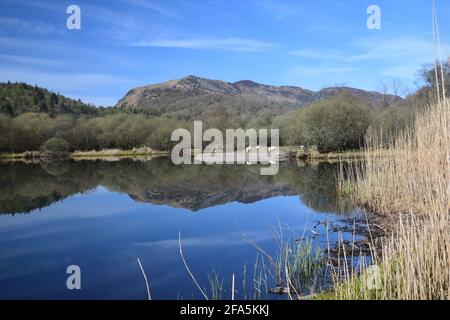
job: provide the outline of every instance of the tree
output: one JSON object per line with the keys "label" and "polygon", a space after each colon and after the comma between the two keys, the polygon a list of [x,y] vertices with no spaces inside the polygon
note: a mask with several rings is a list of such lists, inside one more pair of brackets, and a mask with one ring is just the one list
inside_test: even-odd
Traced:
{"label": "tree", "polygon": [[318,102],[302,110],[299,115],[300,119],[304,126],[305,139],[308,145],[315,145],[320,152],[324,152],[341,151],[351,149],[359,148],[363,145],[364,135],[373,120],[374,113],[370,106],[361,100],[347,93],[343,93],[336,97]]}
{"label": "tree", "polygon": [[392,90],[394,97],[394,103],[397,103],[400,97],[403,86],[402,82],[399,80],[393,80],[392,83]]}
{"label": "tree", "polygon": [[175,129],[182,128],[186,128],[186,124],[182,122],[171,119],[165,118],[159,118],[155,119],[153,125],[155,129],[151,133],[148,137],[146,141],[146,145],[156,150],[169,150],[178,143],[171,141],[171,137],[172,133]]}
{"label": "tree", "polygon": [[43,143],[53,136],[55,132],[52,119],[48,115],[41,113],[25,113],[13,119],[12,123],[13,123],[14,138],[12,140],[12,145],[15,151],[19,152],[28,151],[33,151],[38,150]]}
{"label": "tree", "polygon": [[292,146],[297,145],[297,146],[306,144],[305,132],[305,128],[304,121],[302,117],[302,110],[295,110],[297,111],[292,111],[280,116],[275,117],[272,124],[271,128],[275,129],[279,129],[280,137],[280,145],[287,145]]}
{"label": "tree", "polygon": [[389,95],[389,86],[384,82],[382,81],[378,84],[377,89],[382,95],[383,97],[383,108],[385,108],[389,107],[388,97]]}
{"label": "tree", "polygon": [[82,118],[77,121],[77,123],[68,136],[69,142],[71,149],[76,150],[96,150],[100,149],[99,139],[98,138],[102,131],[98,127],[93,119],[88,119]]}
{"label": "tree", "polygon": [[432,97],[437,98],[437,91],[441,96],[443,91],[442,82],[442,77],[444,80],[444,88],[445,94],[448,98],[450,95],[450,62],[445,62],[442,67],[439,64],[436,70],[433,64],[424,65],[419,72],[419,79],[425,83],[425,88],[431,93]]}
{"label": "tree", "polygon": [[61,155],[67,153],[69,149],[69,145],[68,145],[67,141],[64,140],[60,138],[57,138],[53,137],[48,140],[40,147],[40,151],[46,154],[57,155]]}
{"label": "tree", "polygon": [[11,146],[12,148],[12,122],[10,117],[6,115],[2,114],[0,114],[0,152],[8,152],[12,151]]}

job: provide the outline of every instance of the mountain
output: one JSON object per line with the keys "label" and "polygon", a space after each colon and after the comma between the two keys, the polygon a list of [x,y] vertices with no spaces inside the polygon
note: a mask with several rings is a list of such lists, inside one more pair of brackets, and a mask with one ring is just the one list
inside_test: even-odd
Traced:
{"label": "mountain", "polygon": [[178,80],[173,80],[160,84],[147,85],[130,90],[117,104],[117,108],[126,110],[141,111],[156,115],[169,115],[182,120],[200,120],[209,119],[213,116],[250,117],[255,114],[265,113],[273,116],[306,106],[316,101],[332,97],[343,92],[347,92],[369,103],[375,108],[383,109],[385,106],[393,104],[395,100],[395,96],[346,87],[336,87],[326,88],[319,91],[313,91],[293,86],[274,86],[261,84],[248,80],[244,80],[232,83],[216,80],[212,80],[193,76],[189,76]]}
{"label": "mountain", "polygon": [[336,87],[326,88],[319,91],[313,91],[293,86],[274,86],[261,84],[248,80],[244,80],[233,83],[223,81],[206,79],[194,76],[190,76],[177,80],[173,80],[160,84],[149,85],[132,89],[118,102],[115,108],[98,108],[78,100],[71,99],[50,91],[46,89],[24,83],[0,83],[0,113],[5,113],[14,117],[27,112],[39,112],[46,113],[53,117],[62,114],[72,114],[76,116],[87,115],[94,116],[101,115],[103,111],[114,110],[143,113],[156,116],[164,115],[169,116],[182,120],[201,120],[218,125],[229,125],[234,122],[241,126],[260,119],[271,118],[308,105],[316,101],[336,96],[343,92],[348,92],[354,96],[368,102],[375,108],[382,109],[386,106],[393,104],[395,100],[395,96],[346,87]]}
{"label": "mountain", "polygon": [[51,116],[56,116],[61,114],[88,115],[97,115],[99,110],[95,107],[84,103],[79,100],[70,99],[59,94],[54,93],[42,88],[24,83],[14,83],[9,82],[5,83],[0,83],[0,113],[5,113],[11,116],[16,116],[28,112],[40,112],[49,114]]}

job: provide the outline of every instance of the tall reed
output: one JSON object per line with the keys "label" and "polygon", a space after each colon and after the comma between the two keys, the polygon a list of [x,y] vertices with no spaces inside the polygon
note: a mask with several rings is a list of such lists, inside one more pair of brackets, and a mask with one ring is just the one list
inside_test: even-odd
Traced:
{"label": "tall reed", "polygon": [[336,286],[336,298],[353,299],[450,299],[450,230],[449,225],[450,183],[450,108],[447,100],[443,99],[418,116],[413,126],[394,139],[386,147],[382,143],[383,139],[373,131],[367,135],[367,148],[365,154],[366,164],[340,175],[340,188],[349,193],[365,208],[376,213],[396,218],[390,236],[383,242],[380,255],[373,254],[373,261],[379,268],[380,285],[375,289],[364,280],[367,273],[367,268],[362,268],[362,273],[347,279]]}

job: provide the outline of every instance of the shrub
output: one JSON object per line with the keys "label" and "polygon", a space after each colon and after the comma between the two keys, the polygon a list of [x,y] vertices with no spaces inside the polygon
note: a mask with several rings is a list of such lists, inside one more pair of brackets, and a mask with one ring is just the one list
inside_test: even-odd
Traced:
{"label": "shrub", "polygon": [[299,115],[304,126],[305,139],[308,145],[314,145],[318,147],[319,152],[325,152],[340,151],[359,148],[363,145],[364,135],[371,124],[374,116],[374,112],[368,104],[357,98],[347,93],[343,93],[336,97],[329,99],[317,102],[301,111]]}
{"label": "shrub", "polygon": [[156,131],[148,137],[147,141],[147,145],[153,149],[156,150],[169,150],[174,146],[174,142],[171,141],[171,135],[173,130],[171,128],[161,127],[157,129],[156,130]]}
{"label": "shrub", "polygon": [[31,151],[35,151],[39,149],[39,147],[54,135],[55,131],[53,127],[53,120],[47,114],[39,113],[30,113],[24,113],[17,117],[13,118],[12,123],[13,124],[14,136],[12,140],[12,144],[16,152]]}
{"label": "shrub", "polygon": [[64,140],[60,138],[52,138],[48,140],[41,146],[40,151],[44,153],[55,154],[62,154],[66,153],[69,149],[69,147],[68,143]]}

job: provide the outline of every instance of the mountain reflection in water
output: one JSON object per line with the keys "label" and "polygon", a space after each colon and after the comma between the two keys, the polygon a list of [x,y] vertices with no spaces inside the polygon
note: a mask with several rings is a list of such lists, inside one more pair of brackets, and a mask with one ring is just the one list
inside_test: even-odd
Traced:
{"label": "mountain reflection in water", "polygon": [[[292,232],[291,241],[299,241],[303,234],[314,239],[312,245],[316,248],[326,249],[328,241],[335,244],[341,235],[333,230],[337,226],[349,227],[354,207],[340,204],[336,191],[337,165],[324,163],[313,165],[301,162],[281,163],[279,173],[274,176],[260,176],[259,166],[235,165],[205,165],[173,166],[169,159],[160,158],[148,161],[132,160],[110,161],[63,161],[30,163],[16,162],[0,163],[0,299],[146,299],[144,282],[136,258],[141,260],[150,279],[153,299],[198,299],[202,298],[185,269],[179,253],[178,238],[181,232],[184,253],[192,270],[203,287],[209,288],[210,273],[214,271],[228,284],[233,273],[241,284],[244,276],[249,284],[246,290],[238,287],[237,299],[251,296],[255,262],[259,252],[243,235],[271,254],[276,254],[278,247],[273,231],[280,226],[286,229],[285,236]],[[82,290],[66,290],[67,266],[76,264],[82,269]],[[345,240],[352,239],[352,230],[338,228]],[[265,295],[264,298],[279,299],[279,296]],[[224,295],[230,299],[228,288]]]}
{"label": "mountain reflection in water", "polygon": [[99,186],[105,186],[109,191],[125,193],[136,201],[188,209],[194,211],[230,202],[251,203],[261,200],[278,196],[300,196],[303,203],[319,212],[349,212],[352,208],[343,208],[336,195],[336,164],[320,163],[313,165],[302,162],[281,164],[279,174],[272,176],[260,176],[259,166],[233,165],[212,166],[204,165],[175,166],[168,159],[161,158],[148,161],[125,160],[111,162],[105,161],[59,161],[44,163],[24,163],[20,162],[0,163],[0,213],[6,214],[27,213],[47,206],[74,194],[91,190]]}

